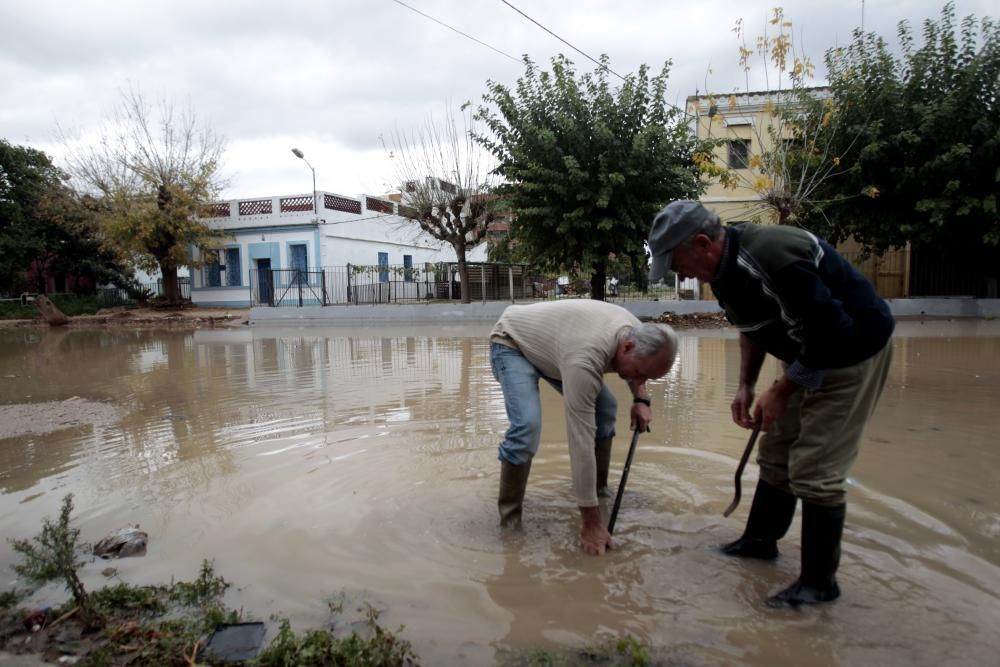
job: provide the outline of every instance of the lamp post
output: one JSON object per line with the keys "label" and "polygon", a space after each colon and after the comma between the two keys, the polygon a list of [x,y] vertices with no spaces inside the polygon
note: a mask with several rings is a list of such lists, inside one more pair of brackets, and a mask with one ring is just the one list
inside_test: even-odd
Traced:
{"label": "lamp post", "polygon": [[297,157],[301,159],[305,162],[312,172],[313,182],[313,203],[314,221],[318,221],[318,211],[317,196],[315,174],[315,170],[305,157],[303,152],[297,148],[292,148],[292,153]]}

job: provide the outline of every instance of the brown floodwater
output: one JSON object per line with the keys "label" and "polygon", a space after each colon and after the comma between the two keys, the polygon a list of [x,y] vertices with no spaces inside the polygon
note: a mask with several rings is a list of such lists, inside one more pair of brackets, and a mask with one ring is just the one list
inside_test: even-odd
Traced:
{"label": "brown floodwater", "polygon": [[[733,495],[732,475],[748,436],[727,417],[739,370],[738,342],[732,331],[682,331],[679,362],[667,378],[652,384],[654,429],[641,437],[616,528],[615,549],[603,557],[587,557],[577,547],[578,513],[572,501],[561,398],[544,386],[544,429],[527,494],[524,534],[507,537],[498,530],[495,501],[499,470],[495,449],[506,426],[502,395],[489,370],[487,326],[202,330],[193,332],[0,330],[0,406],[39,404],[37,420],[52,420],[51,406],[111,404],[115,418],[76,422],[61,412],[57,426],[0,439],[0,535],[23,538],[37,533],[43,516],[56,516],[62,495],[73,492],[83,539],[94,542],[113,529],[137,523],[151,535],[148,555],[116,562],[123,581],[152,584],[196,575],[202,559],[214,559],[217,572],[236,583],[226,601],[261,619],[283,613],[298,629],[328,623],[330,600],[374,604],[386,626],[403,629],[425,664],[493,664],[512,649],[572,649],[626,632],[650,643],[671,663],[703,665],[997,665],[1000,642],[1000,321],[901,323],[889,381],[852,473],[840,582],[844,597],[833,605],[797,612],[768,610],[761,601],[798,575],[798,518],[776,563],[745,562],[720,556],[713,547],[740,534],[749,506],[757,468],[747,466],[743,504],[730,519],[720,515]],[[608,380],[622,401],[611,482],[616,481],[628,447],[628,390],[616,377]],[[6,539],[0,541],[0,587],[11,588],[15,558]],[[103,561],[85,566],[85,583],[100,586]],[[53,585],[36,596],[62,594]],[[761,382],[777,372],[769,363]]]}

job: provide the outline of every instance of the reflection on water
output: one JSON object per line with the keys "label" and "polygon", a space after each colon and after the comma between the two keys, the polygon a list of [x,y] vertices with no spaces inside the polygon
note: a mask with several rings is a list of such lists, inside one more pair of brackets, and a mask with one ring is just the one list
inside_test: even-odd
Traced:
{"label": "reflection on water", "polygon": [[[730,423],[728,406],[739,375],[739,349],[732,331],[682,332],[679,364],[653,387],[654,432],[642,435],[616,531],[615,549],[603,558],[585,557],[576,545],[577,513],[569,492],[569,467],[560,397],[544,386],[544,437],[528,487],[525,534],[506,538],[496,528],[497,443],[506,425],[502,399],[488,367],[487,325],[448,329],[128,331],[0,331],[0,404],[40,403],[77,397],[119,405],[125,416],[117,423],[0,440],[0,534],[20,537],[36,533],[42,515],[55,516],[62,494],[74,492],[84,538],[94,540],[113,528],[136,522],[151,534],[148,556],[118,563],[124,580],[142,584],[195,574],[201,558],[215,558],[219,573],[244,586],[231,601],[264,619],[279,609],[301,626],[323,622],[326,598],[340,592],[379,604],[390,627],[400,624],[428,664],[484,664],[509,648],[577,646],[626,631],[652,642],[676,662],[700,664],[988,664],[1000,648],[1000,508],[997,391],[1000,386],[1000,324],[974,322],[902,325],[889,382],[853,473],[841,578],[844,598],[832,607],[801,613],[768,611],[760,601],[797,575],[797,521],[777,563],[749,563],[722,558],[712,548],[741,531],[750,499],[728,520],[720,516],[731,497],[733,469],[748,435]],[[6,540],[0,546],[0,568],[7,572],[14,559]],[[617,471],[628,445],[623,431],[614,458]],[[99,586],[98,563],[86,567],[87,583]],[[627,428],[628,400],[621,400],[620,424]],[[755,470],[749,466],[743,487],[753,489]],[[611,387],[624,399],[628,390],[614,378]],[[771,363],[761,382],[777,373]]]}

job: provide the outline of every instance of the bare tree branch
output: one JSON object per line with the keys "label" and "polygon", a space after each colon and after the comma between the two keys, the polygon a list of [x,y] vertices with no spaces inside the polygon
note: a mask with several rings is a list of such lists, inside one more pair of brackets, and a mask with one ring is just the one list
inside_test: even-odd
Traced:
{"label": "bare tree branch", "polygon": [[198,265],[188,254],[189,246],[206,249],[215,244],[219,234],[200,220],[208,215],[208,208],[226,184],[219,172],[226,141],[208,128],[200,127],[192,111],[177,113],[171,103],[162,100],[154,111],[135,86],[121,92],[120,104],[111,113],[96,139],[72,138],[60,129],[61,140],[65,147],[67,168],[78,188],[92,195],[102,210],[102,226],[107,243],[126,255],[135,257],[140,267],[150,269],[156,266],[162,272],[166,300],[177,301],[176,281],[177,268],[182,265]]}
{"label": "bare tree branch", "polygon": [[471,114],[464,105],[461,110],[461,125],[453,112],[447,110],[441,123],[430,116],[420,128],[406,132],[396,130],[391,133],[395,168],[395,179],[400,185],[403,202],[399,213],[436,239],[449,244],[455,251],[458,263],[463,303],[470,303],[468,272],[466,261],[466,252],[482,241],[495,217],[499,202],[495,194],[496,181],[490,156],[475,143],[472,134],[474,128]]}

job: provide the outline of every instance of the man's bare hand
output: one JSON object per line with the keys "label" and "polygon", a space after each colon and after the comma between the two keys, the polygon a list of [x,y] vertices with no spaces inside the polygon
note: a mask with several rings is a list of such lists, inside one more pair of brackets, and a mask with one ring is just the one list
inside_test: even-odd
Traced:
{"label": "man's bare hand", "polygon": [[638,430],[641,432],[648,432],[650,429],[651,418],[652,418],[651,408],[642,403],[634,403],[631,409],[630,416],[630,431]]}
{"label": "man's bare hand", "polygon": [[602,555],[606,550],[611,548],[611,535],[603,524],[599,507],[580,507],[582,525],[581,530],[581,541],[583,549],[588,555]]}
{"label": "man's bare hand", "polygon": [[744,428],[751,428],[755,425],[750,412],[754,397],[754,390],[752,386],[741,384],[738,389],[734,398],[731,404],[731,410],[734,423]]}
{"label": "man's bare hand", "polygon": [[761,424],[762,431],[768,431],[773,423],[782,417],[786,409],[788,398],[796,390],[796,385],[786,378],[782,378],[777,381],[762,394],[754,410],[754,421]]}

